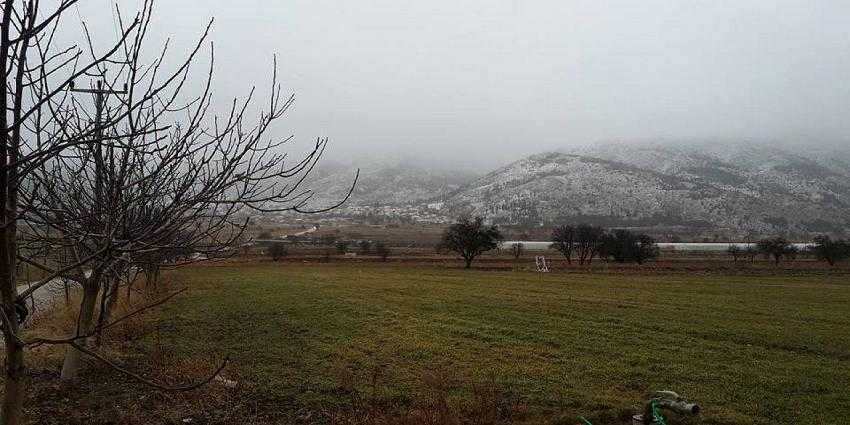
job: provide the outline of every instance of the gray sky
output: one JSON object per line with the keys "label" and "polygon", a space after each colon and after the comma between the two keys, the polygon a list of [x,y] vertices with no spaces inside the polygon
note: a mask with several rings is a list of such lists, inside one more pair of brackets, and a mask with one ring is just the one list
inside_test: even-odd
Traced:
{"label": "gray sky", "polygon": [[[220,101],[246,92],[251,84],[267,87],[272,54],[277,52],[282,79],[298,100],[280,134],[294,133],[302,143],[327,135],[337,156],[380,151],[414,154],[449,160],[472,153],[476,164],[494,164],[541,151],[612,140],[685,139],[846,142],[850,137],[850,2],[841,0],[713,0],[709,1],[441,0],[301,0],[267,1],[181,0],[160,2],[157,6],[156,37],[171,36],[179,47],[192,43],[209,17],[216,17],[213,33],[217,60],[215,88]],[[104,37],[115,37],[108,0],[83,0],[78,11]],[[122,9],[131,10],[137,2],[121,1]]]}

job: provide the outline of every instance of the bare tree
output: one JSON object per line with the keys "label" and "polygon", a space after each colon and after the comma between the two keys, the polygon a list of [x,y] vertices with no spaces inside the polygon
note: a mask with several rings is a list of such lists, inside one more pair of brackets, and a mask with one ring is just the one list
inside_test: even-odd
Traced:
{"label": "bare tree", "polygon": [[381,258],[381,260],[385,262],[391,253],[389,246],[384,242],[380,241],[375,244],[374,250],[376,254]]}
{"label": "bare tree", "polygon": [[502,235],[497,226],[486,226],[482,217],[468,218],[470,217],[461,217],[456,223],[451,225],[444,233],[441,240],[440,246],[444,249],[457,253],[462,257],[465,263],[465,268],[470,268],[473,260],[484,252],[497,248],[503,239]]}
{"label": "bare tree", "polygon": [[511,252],[515,259],[518,259],[523,255],[524,251],[524,244],[520,242],[516,242],[516,243],[511,244]]}
{"label": "bare tree", "polygon": [[850,242],[843,240],[834,240],[827,236],[819,236],[814,239],[814,244],[810,250],[817,260],[821,261],[825,261],[832,266],[850,257]]}
{"label": "bare tree", "polygon": [[335,247],[337,251],[338,254],[345,254],[347,251],[350,244],[350,241],[340,239],[335,242]]}
{"label": "bare tree", "polygon": [[575,230],[576,250],[580,265],[592,263],[593,257],[597,255],[602,244],[605,231],[603,228],[586,224],[579,224]]}
{"label": "bare tree", "polygon": [[575,247],[576,231],[575,227],[570,225],[565,225],[554,228],[550,237],[552,242],[551,247],[559,251],[567,260],[568,264],[572,264],[572,254]]}
{"label": "bare tree", "polygon": [[763,239],[757,243],[757,247],[758,251],[767,258],[772,258],[777,266],[781,259],[790,253],[791,244],[783,237],[773,237],[775,238]]}
{"label": "bare tree", "polygon": [[734,262],[737,262],[739,258],[743,255],[743,249],[739,246],[735,244],[730,244],[727,249],[727,253],[732,257]]}
{"label": "bare tree", "polygon": [[323,260],[328,261],[330,260],[330,257],[334,251],[336,244],[337,240],[337,236],[332,234],[326,234],[319,238],[318,242],[322,248]]}
{"label": "bare tree", "polygon": [[783,254],[784,257],[790,262],[796,260],[799,254],[800,254],[800,250],[796,245],[790,244],[786,248]]}
{"label": "bare tree", "polygon": [[[138,19],[121,31],[126,35],[119,44],[120,59],[109,62],[121,65],[110,73],[103,67],[96,67],[99,80],[90,90],[95,94],[93,105],[71,96],[65,106],[51,111],[53,120],[64,124],[54,131],[38,122],[43,134],[58,138],[74,137],[83,141],[70,145],[32,166],[17,204],[28,227],[24,239],[33,246],[58,243],[73,253],[72,262],[58,267],[40,266],[52,274],[77,282],[84,290],[78,318],[69,338],[50,340],[68,346],[61,378],[72,379],[78,374],[81,354],[91,354],[88,339],[108,328],[122,275],[138,267],[158,270],[163,263],[173,266],[195,261],[187,253],[203,254],[203,258],[232,255],[244,236],[250,211],[292,211],[306,213],[325,211],[339,204],[310,209],[311,192],[301,185],[322,155],[328,140],[319,138],[306,156],[291,163],[280,147],[292,139],[276,140],[268,136],[271,125],[282,117],[295,98],[283,95],[274,70],[268,105],[252,123],[249,112],[254,94],[253,88],[245,99],[232,101],[225,117],[207,116],[213,102],[210,92],[214,56],[210,45],[209,67],[201,93],[181,102],[181,94],[191,75],[190,69],[206,40],[209,26],[177,70],[165,73],[164,52],[145,64],[142,49],[150,23],[153,2],[146,2]],[[114,106],[107,103],[106,92],[114,99]]]}
{"label": "bare tree", "polygon": [[271,259],[276,262],[287,255],[287,245],[283,242],[272,242],[268,248],[268,254]]}
{"label": "bare tree", "polygon": [[622,229],[616,229],[609,233],[603,234],[601,247],[596,251],[600,257],[611,257],[618,263],[633,262],[642,264],[648,260],[659,257],[660,251],[654,239],[647,235],[643,234],[636,234],[628,230]]}
{"label": "bare tree", "polygon": [[640,234],[638,237],[637,249],[635,251],[633,258],[638,264],[644,264],[646,261],[658,258],[660,255],[660,249],[656,243],[655,239],[645,234]]}
{"label": "bare tree", "polygon": [[744,255],[748,258],[751,263],[754,263],[757,256],[758,256],[759,252],[757,246],[749,245],[743,250]]}
{"label": "bare tree", "polygon": [[[0,231],[0,311],[5,350],[4,389],[0,420],[4,424],[19,424],[24,396],[24,350],[27,346],[19,337],[20,322],[25,311],[22,301],[24,297],[18,294],[16,270],[22,250],[18,246],[19,230],[28,226],[19,226],[25,213],[32,212],[33,208],[22,201],[22,191],[34,190],[27,181],[33,170],[65,149],[82,144],[103,141],[99,131],[102,123],[85,126],[77,131],[70,131],[60,112],[69,102],[66,90],[74,80],[109,62],[140,24],[139,20],[133,20],[121,33],[116,44],[96,54],[92,48],[90,60],[79,46],[59,46],[56,35],[61,19],[75,4],[77,0],[59,0],[46,7],[36,0],[2,2],[2,25],[0,29],[0,66],[3,86],[0,95],[4,111],[0,116],[0,196],[2,200],[2,221]],[[52,273],[34,286],[39,286],[61,275],[64,269]]]}
{"label": "bare tree", "polygon": [[367,240],[362,240],[357,243],[357,245],[362,255],[367,255],[371,254],[372,250],[372,245],[371,241]]}

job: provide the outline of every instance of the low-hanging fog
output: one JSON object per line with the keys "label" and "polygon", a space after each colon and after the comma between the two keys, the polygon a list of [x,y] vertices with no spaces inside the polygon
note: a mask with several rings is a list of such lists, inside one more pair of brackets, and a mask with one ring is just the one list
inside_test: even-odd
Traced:
{"label": "low-hanging fog", "polygon": [[[246,93],[252,84],[267,88],[273,53],[277,54],[282,80],[298,99],[280,135],[295,134],[302,145],[320,135],[332,139],[333,158],[396,154],[487,166],[536,152],[607,141],[668,140],[719,140],[738,143],[843,144],[850,136],[850,25],[850,2],[797,0],[635,1],[518,0],[422,1],[385,0],[353,1],[302,0],[274,1],[181,0],[157,2],[155,42],[170,37],[176,53],[192,44],[209,18],[216,18],[212,33],[216,54],[215,96],[223,101]],[[116,33],[112,0],[81,1],[76,13],[87,22],[96,37],[114,41]],[[136,1],[119,2],[125,13],[139,7]]]}

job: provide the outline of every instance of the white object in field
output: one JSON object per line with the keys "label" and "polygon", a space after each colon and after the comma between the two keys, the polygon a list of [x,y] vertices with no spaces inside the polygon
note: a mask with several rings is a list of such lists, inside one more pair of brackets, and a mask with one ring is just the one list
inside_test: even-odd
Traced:
{"label": "white object in field", "polygon": [[650,399],[645,405],[643,414],[633,416],[632,425],[655,425],[661,423],[661,421],[655,421],[655,409],[663,409],[672,411],[684,416],[697,416],[701,412],[701,408],[698,404],[689,402],[683,397],[672,391],[657,391],[652,394]]}
{"label": "white object in field", "polygon": [[238,384],[237,381],[231,380],[224,377],[220,375],[217,375],[214,379],[218,382],[222,383],[226,388],[236,388]]}
{"label": "white object in field", "polygon": [[536,267],[538,272],[545,273],[549,272],[549,269],[544,256],[536,256],[535,259]]}

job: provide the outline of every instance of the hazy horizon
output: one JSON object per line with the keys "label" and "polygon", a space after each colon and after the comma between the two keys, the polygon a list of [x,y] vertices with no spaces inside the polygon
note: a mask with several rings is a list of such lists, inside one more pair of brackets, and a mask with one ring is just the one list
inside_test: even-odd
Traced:
{"label": "hazy horizon", "polygon": [[423,168],[430,168],[436,171],[460,171],[472,174],[483,174],[534,155],[550,153],[583,153],[600,149],[604,150],[623,146],[627,148],[674,148],[695,149],[716,147],[745,147],[775,149],[806,157],[811,153],[839,151],[850,156],[850,146],[826,141],[812,141],[788,142],[744,140],[670,139],[654,138],[656,139],[638,139],[599,141],[592,143],[566,145],[511,155],[484,157],[480,156],[458,157],[443,157],[402,150],[386,152],[380,156],[367,153],[350,153],[334,151],[331,146],[320,164],[320,169],[325,168],[334,169],[345,168],[372,167],[378,164],[389,166],[417,165]]}
{"label": "hazy horizon", "polygon": [[[845,25],[850,3],[834,1],[721,1],[704,3],[654,0],[649,2],[541,1],[404,2],[387,0],[339,2],[320,1],[244,2],[237,4],[220,0],[157,2],[149,52],[170,36],[175,59],[195,41],[209,18],[215,17],[211,38],[216,50],[215,98],[224,104],[233,96],[244,96],[253,84],[263,93],[267,89],[273,54],[278,54],[279,74],[286,90],[295,93],[298,100],[277,135],[295,134],[301,147],[320,136],[332,139],[328,159],[404,154],[442,161],[461,161],[486,168],[530,154],[599,143],[656,140],[720,140],[728,142],[843,145],[850,137],[850,89],[844,81],[850,73],[850,28]],[[115,40],[114,14],[108,1],[82,2],[76,10],[100,40]],[[136,9],[139,1],[119,1],[125,15]]]}

